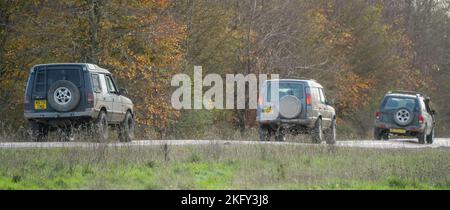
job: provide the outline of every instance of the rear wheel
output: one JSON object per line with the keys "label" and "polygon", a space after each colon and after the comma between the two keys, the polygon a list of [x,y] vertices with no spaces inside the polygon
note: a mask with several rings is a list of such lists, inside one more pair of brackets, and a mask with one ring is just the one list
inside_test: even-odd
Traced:
{"label": "rear wheel", "polygon": [[134,138],[134,132],[135,126],[134,119],[130,112],[127,112],[124,120],[120,125],[119,132],[119,140],[122,142],[131,142]]}
{"label": "rear wheel", "polygon": [[285,135],[283,131],[278,131],[275,135],[275,140],[281,142],[285,141]]}
{"label": "rear wheel", "polygon": [[382,133],[382,140],[388,141],[390,137],[389,136],[389,132],[390,131],[386,130]]}
{"label": "rear wheel", "polygon": [[379,128],[375,128],[374,131],[374,136],[375,140],[389,140],[389,132],[386,130],[381,129]]}
{"label": "rear wheel", "polygon": [[427,133],[426,135],[427,127],[426,125],[425,128],[423,132],[424,133],[419,133],[418,137],[419,143],[420,144],[425,144],[427,139]]}
{"label": "rear wheel", "polygon": [[108,140],[109,136],[109,129],[106,112],[105,111],[101,111],[97,119],[94,123],[94,130],[96,141],[100,142],[104,142]]}
{"label": "rear wheel", "polygon": [[260,141],[269,141],[270,139],[270,135],[269,128],[266,126],[260,126],[258,131],[259,135]]}
{"label": "rear wheel", "polygon": [[374,131],[374,139],[377,140],[381,140],[382,138],[381,134],[381,130],[379,128],[375,128]]}
{"label": "rear wheel", "polygon": [[29,132],[30,140],[36,142],[46,141],[48,136],[49,126],[44,124],[32,121],[30,121],[29,124]]}
{"label": "rear wheel", "polygon": [[69,126],[62,127],[57,129],[59,140],[63,142],[74,141],[75,139],[75,133],[76,133],[74,125],[67,125]]}
{"label": "rear wheel", "polygon": [[323,137],[322,120],[320,118],[316,120],[315,126],[312,131],[312,137],[313,143],[320,144],[322,142],[323,138]]}

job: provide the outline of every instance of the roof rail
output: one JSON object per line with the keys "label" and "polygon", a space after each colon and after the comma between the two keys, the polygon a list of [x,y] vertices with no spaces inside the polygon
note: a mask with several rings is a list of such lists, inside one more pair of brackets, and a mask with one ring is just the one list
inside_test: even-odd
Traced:
{"label": "roof rail", "polygon": [[291,79],[304,80],[308,80],[312,81],[317,82],[317,80],[309,78],[301,77],[295,77]]}
{"label": "roof rail", "polygon": [[279,81],[284,80],[306,80],[310,81],[317,82],[317,80],[308,78],[298,77],[293,77],[289,78],[283,78],[273,79],[269,78],[266,80],[281,80]]}
{"label": "roof rail", "polygon": [[422,96],[423,94],[420,93],[415,91],[407,91],[401,90],[398,90],[394,91],[389,91],[388,94],[396,94],[394,93],[401,94],[405,94],[418,95]]}

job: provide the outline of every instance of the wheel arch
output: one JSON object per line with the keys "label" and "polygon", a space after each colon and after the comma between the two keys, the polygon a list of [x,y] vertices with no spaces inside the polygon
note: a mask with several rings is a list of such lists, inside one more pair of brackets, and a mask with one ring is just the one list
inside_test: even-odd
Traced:
{"label": "wheel arch", "polygon": [[102,111],[105,112],[106,115],[108,113],[106,107],[102,106],[99,111],[96,118],[97,120],[98,118],[100,115],[100,114]]}

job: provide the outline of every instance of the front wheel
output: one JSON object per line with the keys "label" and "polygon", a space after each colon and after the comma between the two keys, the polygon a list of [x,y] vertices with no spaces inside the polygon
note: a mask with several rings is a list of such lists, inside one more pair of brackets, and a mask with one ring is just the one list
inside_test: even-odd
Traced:
{"label": "front wheel", "polygon": [[124,120],[120,125],[119,132],[119,140],[122,142],[131,142],[134,138],[134,132],[135,126],[134,119],[130,112],[127,112]]}
{"label": "front wheel", "polygon": [[325,137],[325,141],[326,139],[327,144],[331,144],[331,145],[336,143],[336,119],[333,119],[330,127],[327,131]]}

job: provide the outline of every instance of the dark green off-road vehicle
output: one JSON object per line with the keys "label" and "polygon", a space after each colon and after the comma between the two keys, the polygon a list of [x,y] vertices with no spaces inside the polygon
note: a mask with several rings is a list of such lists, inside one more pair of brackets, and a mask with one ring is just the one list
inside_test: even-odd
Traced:
{"label": "dark green off-road vehicle", "polygon": [[426,144],[424,143],[432,144],[435,133],[435,112],[430,105],[430,98],[416,92],[404,91],[388,92],[383,99],[379,110],[376,114],[374,133],[374,138],[378,140],[388,140],[390,135],[403,136],[413,136],[418,138],[420,144]]}

